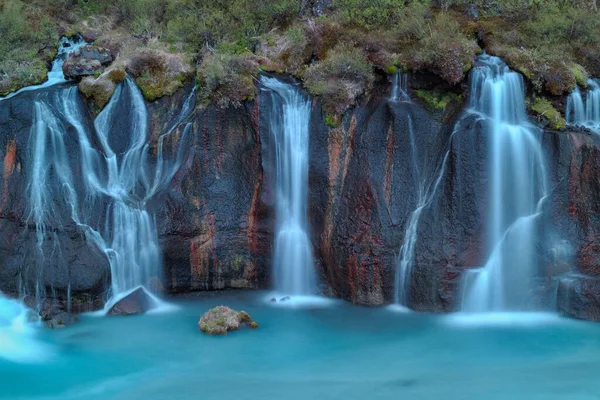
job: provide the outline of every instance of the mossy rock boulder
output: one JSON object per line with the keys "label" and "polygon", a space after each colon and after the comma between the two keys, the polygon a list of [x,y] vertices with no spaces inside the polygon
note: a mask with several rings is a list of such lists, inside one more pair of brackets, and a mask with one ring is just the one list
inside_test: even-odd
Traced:
{"label": "mossy rock boulder", "polygon": [[80,91],[88,100],[92,101],[98,110],[99,111],[108,103],[114,92],[117,84],[125,80],[126,76],[125,70],[121,68],[111,68],[97,78],[91,77],[85,77],[78,85]]}
{"label": "mossy rock boulder", "polygon": [[254,329],[258,327],[258,323],[253,320],[252,319],[249,314],[244,311],[236,311],[226,306],[221,305],[213,308],[204,314],[203,314],[198,323],[200,330],[205,333],[211,335],[225,335],[227,332],[239,329],[242,324],[245,324]]}

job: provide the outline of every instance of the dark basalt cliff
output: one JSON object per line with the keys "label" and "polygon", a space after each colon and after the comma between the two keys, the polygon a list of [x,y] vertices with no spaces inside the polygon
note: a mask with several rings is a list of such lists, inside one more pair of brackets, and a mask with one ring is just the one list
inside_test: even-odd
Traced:
{"label": "dark basalt cliff", "polygon": [[[410,217],[419,204],[421,191],[430,197],[419,218],[409,305],[420,311],[450,311],[456,309],[462,270],[483,266],[488,251],[484,246],[488,184],[489,141],[481,129],[483,122],[459,113],[445,115],[443,121],[415,103],[391,103],[387,98],[374,96],[346,113],[339,128],[326,127],[318,99],[313,101],[310,128],[309,214],[315,258],[323,293],[361,304],[380,305],[393,301],[397,260]],[[169,187],[154,197],[148,209],[155,214],[163,258],[163,285],[166,292],[269,287],[271,283],[271,252],[274,225],[273,144],[268,128],[269,96],[263,95],[241,107],[222,109],[212,106],[196,109],[192,116],[192,142],[180,143],[180,130],[166,142],[166,154],[174,154],[180,145],[184,146],[184,161]],[[0,196],[0,290],[16,296],[25,286],[31,294],[40,276],[47,293],[62,302],[69,291],[80,310],[98,306],[108,286],[110,275],[107,257],[86,238],[82,229],[65,216],[44,232],[44,259],[40,261],[36,229],[28,217],[26,197],[31,156],[30,134],[33,118],[33,98],[40,92],[27,92],[0,103],[0,148],[2,184]],[[539,290],[533,298],[542,305],[578,318],[600,319],[600,246],[596,242],[600,232],[600,142],[586,133],[548,131],[539,134],[545,154],[550,193],[538,221]],[[157,136],[179,111],[187,93],[181,92],[148,105],[152,126],[151,153],[155,155]],[[558,290],[558,306],[546,301]],[[69,205],[55,204],[58,215]],[[74,174],[81,174],[80,168],[73,166]],[[374,92],[388,93],[387,87]],[[127,140],[125,126],[122,139]]]}

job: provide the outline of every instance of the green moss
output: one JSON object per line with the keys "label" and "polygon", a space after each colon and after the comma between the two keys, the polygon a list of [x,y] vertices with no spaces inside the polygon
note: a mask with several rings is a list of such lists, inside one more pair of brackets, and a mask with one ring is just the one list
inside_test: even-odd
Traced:
{"label": "green moss", "polygon": [[548,121],[551,129],[559,130],[566,126],[566,122],[559,111],[554,107],[550,101],[544,98],[536,98],[530,105],[530,109],[533,113],[542,118]]}
{"label": "green moss", "polygon": [[385,72],[390,75],[397,73],[398,69],[395,65],[389,65],[385,68]]}
{"label": "green moss", "polygon": [[452,102],[461,103],[462,101],[462,96],[454,93],[449,92],[443,93],[436,92],[423,89],[418,89],[420,90],[415,90],[415,93],[419,99],[420,99],[425,103],[428,108],[435,110],[444,110],[448,104]]}
{"label": "green moss", "polygon": [[586,88],[587,86],[588,75],[587,72],[584,67],[578,64],[572,64],[570,68],[571,73],[574,75],[576,82],[578,86]]}
{"label": "green moss", "polygon": [[334,128],[339,126],[341,123],[341,118],[335,116],[330,114],[326,114],[325,117],[325,122],[327,126],[332,127]]}

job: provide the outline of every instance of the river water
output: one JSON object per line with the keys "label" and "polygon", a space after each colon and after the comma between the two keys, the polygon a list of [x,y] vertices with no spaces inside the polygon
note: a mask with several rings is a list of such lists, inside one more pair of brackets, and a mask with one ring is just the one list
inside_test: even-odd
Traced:
{"label": "river water", "polygon": [[[16,399],[392,399],[597,399],[600,394],[600,381],[596,378],[600,367],[600,325],[571,320],[551,314],[464,314],[436,315],[398,312],[391,308],[366,308],[335,301],[293,307],[291,303],[270,303],[267,292],[221,292],[173,299],[177,309],[169,313],[128,317],[105,317],[83,316],[79,324],[60,330],[39,330],[37,337],[46,350],[38,361],[29,357],[21,363],[0,359],[1,398]],[[257,330],[244,329],[220,338],[203,335],[196,325],[200,315],[210,308],[221,304],[245,310],[261,325]]]}

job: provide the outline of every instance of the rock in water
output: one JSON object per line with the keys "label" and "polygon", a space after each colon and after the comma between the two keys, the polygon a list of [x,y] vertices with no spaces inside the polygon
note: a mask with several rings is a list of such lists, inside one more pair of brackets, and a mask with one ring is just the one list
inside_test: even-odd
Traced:
{"label": "rock in water", "polygon": [[142,314],[153,308],[154,302],[147,292],[141,287],[139,287],[113,305],[108,312],[108,315],[129,315]]}
{"label": "rock in water", "polygon": [[230,331],[237,330],[243,322],[245,323],[250,327],[254,329],[258,327],[258,323],[252,320],[248,313],[244,311],[239,312],[225,306],[218,306],[203,314],[198,323],[200,330],[211,335],[223,335]]}
{"label": "rock in water", "polygon": [[63,311],[54,315],[50,318],[43,321],[46,327],[52,329],[59,329],[75,323],[79,321],[77,315],[69,313]]}
{"label": "rock in water", "polygon": [[39,315],[45,327],[52,329],[58,329],[75,323],[79,321],[77,315],[67,312],[62,309],[56,305],[45,305],[41,311],[40,311]]}

